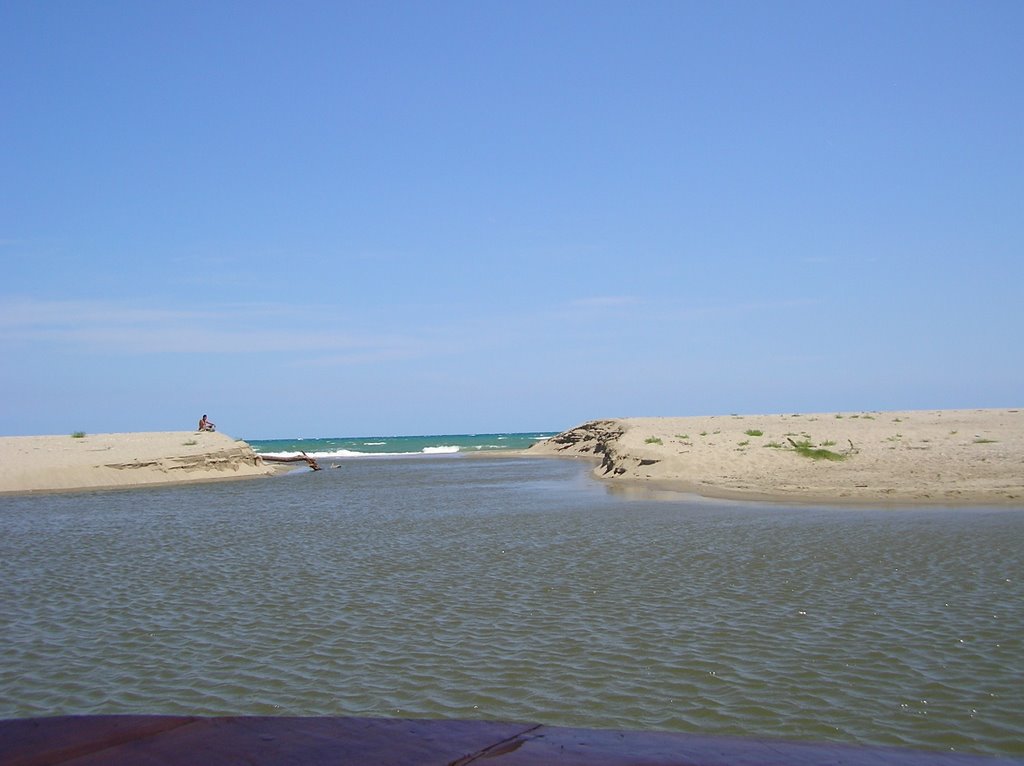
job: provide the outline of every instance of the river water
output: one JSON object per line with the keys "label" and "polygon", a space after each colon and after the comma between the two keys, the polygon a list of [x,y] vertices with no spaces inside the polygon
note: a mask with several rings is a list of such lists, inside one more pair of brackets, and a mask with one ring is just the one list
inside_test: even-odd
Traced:
{"label": "river water", "polygon": [[0,717],[123,713],[381,716],[502,719],[568,726],[648,729],[891,745],[995,754],[1024,755],[1024,509],[836,509],[624,496],[589,478],[586,464],[559,460],[450,457],[343,460],[338,468],[265,480],[186,487],[0,498]]}

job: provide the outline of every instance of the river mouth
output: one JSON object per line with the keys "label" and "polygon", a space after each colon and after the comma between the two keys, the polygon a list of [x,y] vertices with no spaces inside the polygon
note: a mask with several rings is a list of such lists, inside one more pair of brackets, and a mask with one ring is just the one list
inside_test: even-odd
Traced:
{"label": "river mouth", "polygon": [[626,497],[590,478],[587,463],[508,457],[482,461],[438,457],[428,460],[348,461],[339,470],[292,474],[268,481],[0,499],[0,637],[6,648],[0,675],[0,718],[78,714],[308,715],[526,720],[556,726],[661,730],[847,742],[1020,755],[1024,618],[1019,573],[1024,570],[1024,514],[1014,511],[936,509],[862,510]]}

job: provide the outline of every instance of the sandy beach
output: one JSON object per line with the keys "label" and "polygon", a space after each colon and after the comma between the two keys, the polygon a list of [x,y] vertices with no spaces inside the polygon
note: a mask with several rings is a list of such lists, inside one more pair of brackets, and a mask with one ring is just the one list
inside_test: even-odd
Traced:
{"label": "sandy beach", "polygon": [[280,469],[265,464],[247,444],[222,433],[181,431],[103,434],[88,434],[77,438],[71,435],[0,437],[0,493],[5,493],[110,488],[196,482],[247,478],[271,475]]}
{"label": "sandy beach", "polygon": [[877,505],[1024,505],[1024,412],[1017,409],[911,411],[610,419],[588,422],[530,448],[529,454],[584,458],[596,461],[595,474],[621,486],[680,491],[716,498]]}

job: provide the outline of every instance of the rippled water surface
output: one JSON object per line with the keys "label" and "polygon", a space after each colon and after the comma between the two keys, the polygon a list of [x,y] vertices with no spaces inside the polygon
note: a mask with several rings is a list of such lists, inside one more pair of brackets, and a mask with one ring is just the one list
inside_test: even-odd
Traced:
{"label": "rippled water surface", "polygon": [[1024,512],[1012,510],[843,510],[625,498],[588,479],[586,465],[555,460],[435,458],[346,462],[341,468],[268,480],[190,487],[0,499],[0,717],[93,713],[336,715],[489,718],[574,726],[634,728],[856,742],[1020,755],[1024,749]]}

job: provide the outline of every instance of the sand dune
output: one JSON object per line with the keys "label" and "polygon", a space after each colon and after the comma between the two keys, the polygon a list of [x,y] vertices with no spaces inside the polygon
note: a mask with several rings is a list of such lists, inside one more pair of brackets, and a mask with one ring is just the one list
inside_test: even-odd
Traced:
{"label": "sand dune", "polygon": [[616,483],[684,491],[710,497],[863,504],[1024,505],[1024,412],[1017,409],[875,412],[618,419],[589,422],[530,448],[530,454],[583,457],[598,461],[595,474]]}
{"label": "sand dune", "polygon": [[278,470],[265,464],[246,443],[221,433],[199,432],[151,432],[147,433],[90,434],[79,438],[65,436],[0,437],[0,493],[123,487],[236,479],[270,475]]}

